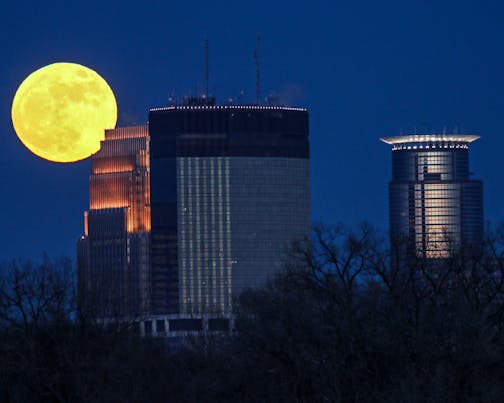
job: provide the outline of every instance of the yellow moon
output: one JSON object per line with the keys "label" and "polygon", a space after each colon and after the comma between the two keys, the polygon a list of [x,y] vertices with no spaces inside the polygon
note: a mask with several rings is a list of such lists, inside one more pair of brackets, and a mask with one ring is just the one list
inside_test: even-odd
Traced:
{"label": "yellow moon", "polygon": [[33,72],[20,85],[13,99],[11,115],[15,132],[23,144],[32,152],[42,158],[56,162],[72,162],[84,159],[98,151],[100,147],[100,140],[104,140],[104,130],[114,128],[117,120],[117,106],[115,96],[106,81],[94,71],[82,65],[71,63],[53,63]]}

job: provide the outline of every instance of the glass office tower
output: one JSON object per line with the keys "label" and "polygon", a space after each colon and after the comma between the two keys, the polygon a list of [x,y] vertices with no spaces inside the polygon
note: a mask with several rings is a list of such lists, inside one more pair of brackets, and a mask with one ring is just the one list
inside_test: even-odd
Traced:
{"label": "glass office tower", "polygon": [[285,266],[287,252],[291,242],[310,235],[310,193],[308,115],[306,109],[275,106],[219,106],[206,99],[195,99],[185,105],[151,109],[149,117],[149,129],[151,140],[151,182],[152,228],[151,238],[152,310],[153,314],[180,313],[231,313],[233,300],[246,288],[263,285],[266,280]]}
{"label": "glass office tower", "polygon": [[91,157],[92,172],[90,179],[90,194],[89,211],[85,212],[84,221],[84,235],[78,240],[78,277],[80,301],[102,318],[122,316],[132,317],[150,313],[150,279],[149,246],[151,221],[150,212],[150,168],[148,126],[137,126],[106,130],[100,150]]}
{"label": "glass office tower", "polygon": [[452,251],[477,245],[483,240],[482,181],[470,179],[468,145],[480,137],[475,135],[443,134],[432,134],[428,135],[406,135],[380,138],[383,142],[392,145],[392,180],[389,185],[390,217],[391,240],[396,241],[406,241],[410,253],[415,253],[419,256],[429,258],[444,258],[450,256]]}

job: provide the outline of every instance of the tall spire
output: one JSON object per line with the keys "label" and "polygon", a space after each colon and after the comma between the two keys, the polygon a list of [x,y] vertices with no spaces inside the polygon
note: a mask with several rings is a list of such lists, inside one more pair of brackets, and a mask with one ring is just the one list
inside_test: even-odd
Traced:
{"label": "tall spire", "polygon": [[254,58],[256,62],[256,104],[259,105],[260,103],[261,94],[260,81],[260,77],[259,56],[259,50],[260,38],[259,34],[257,34],[256,41],[256,48],[254,54]]}
{"label": "tall spire", "polygon": [[204,45],[205,59],[205,94],[204,94],[207,99],[209,98],[209,70],[208,41],[208,35],[205,35]]}

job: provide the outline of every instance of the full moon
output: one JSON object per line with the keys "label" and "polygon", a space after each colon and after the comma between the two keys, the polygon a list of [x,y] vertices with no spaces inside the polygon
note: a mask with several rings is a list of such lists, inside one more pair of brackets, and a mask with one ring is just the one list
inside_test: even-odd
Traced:
{"label": "full moon", "polygon": [[73,162],[84,159],[97,152],[104,137],[104,130],[114,128],[117,120],[117,106],[114,94],[105,80],[94,71],[82,65],[71,63],[54,63],[39,69],[28,76],[20,85],[13,99],[11,115],[15,132],[23,144],[37,156],[55,162]]}

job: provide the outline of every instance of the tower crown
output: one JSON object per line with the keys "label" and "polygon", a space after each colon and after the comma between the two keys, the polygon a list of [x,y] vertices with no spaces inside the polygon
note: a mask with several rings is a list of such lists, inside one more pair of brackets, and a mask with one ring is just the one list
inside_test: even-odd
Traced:
{"label": "tower crown", "polygon": [[392,145],[392,150],[417,149],[455,148],[468,148],[468,144],[480,138],[478,135],[464,134],[412,134],[408,135],[404,135],[379,138],[382,142]]}

